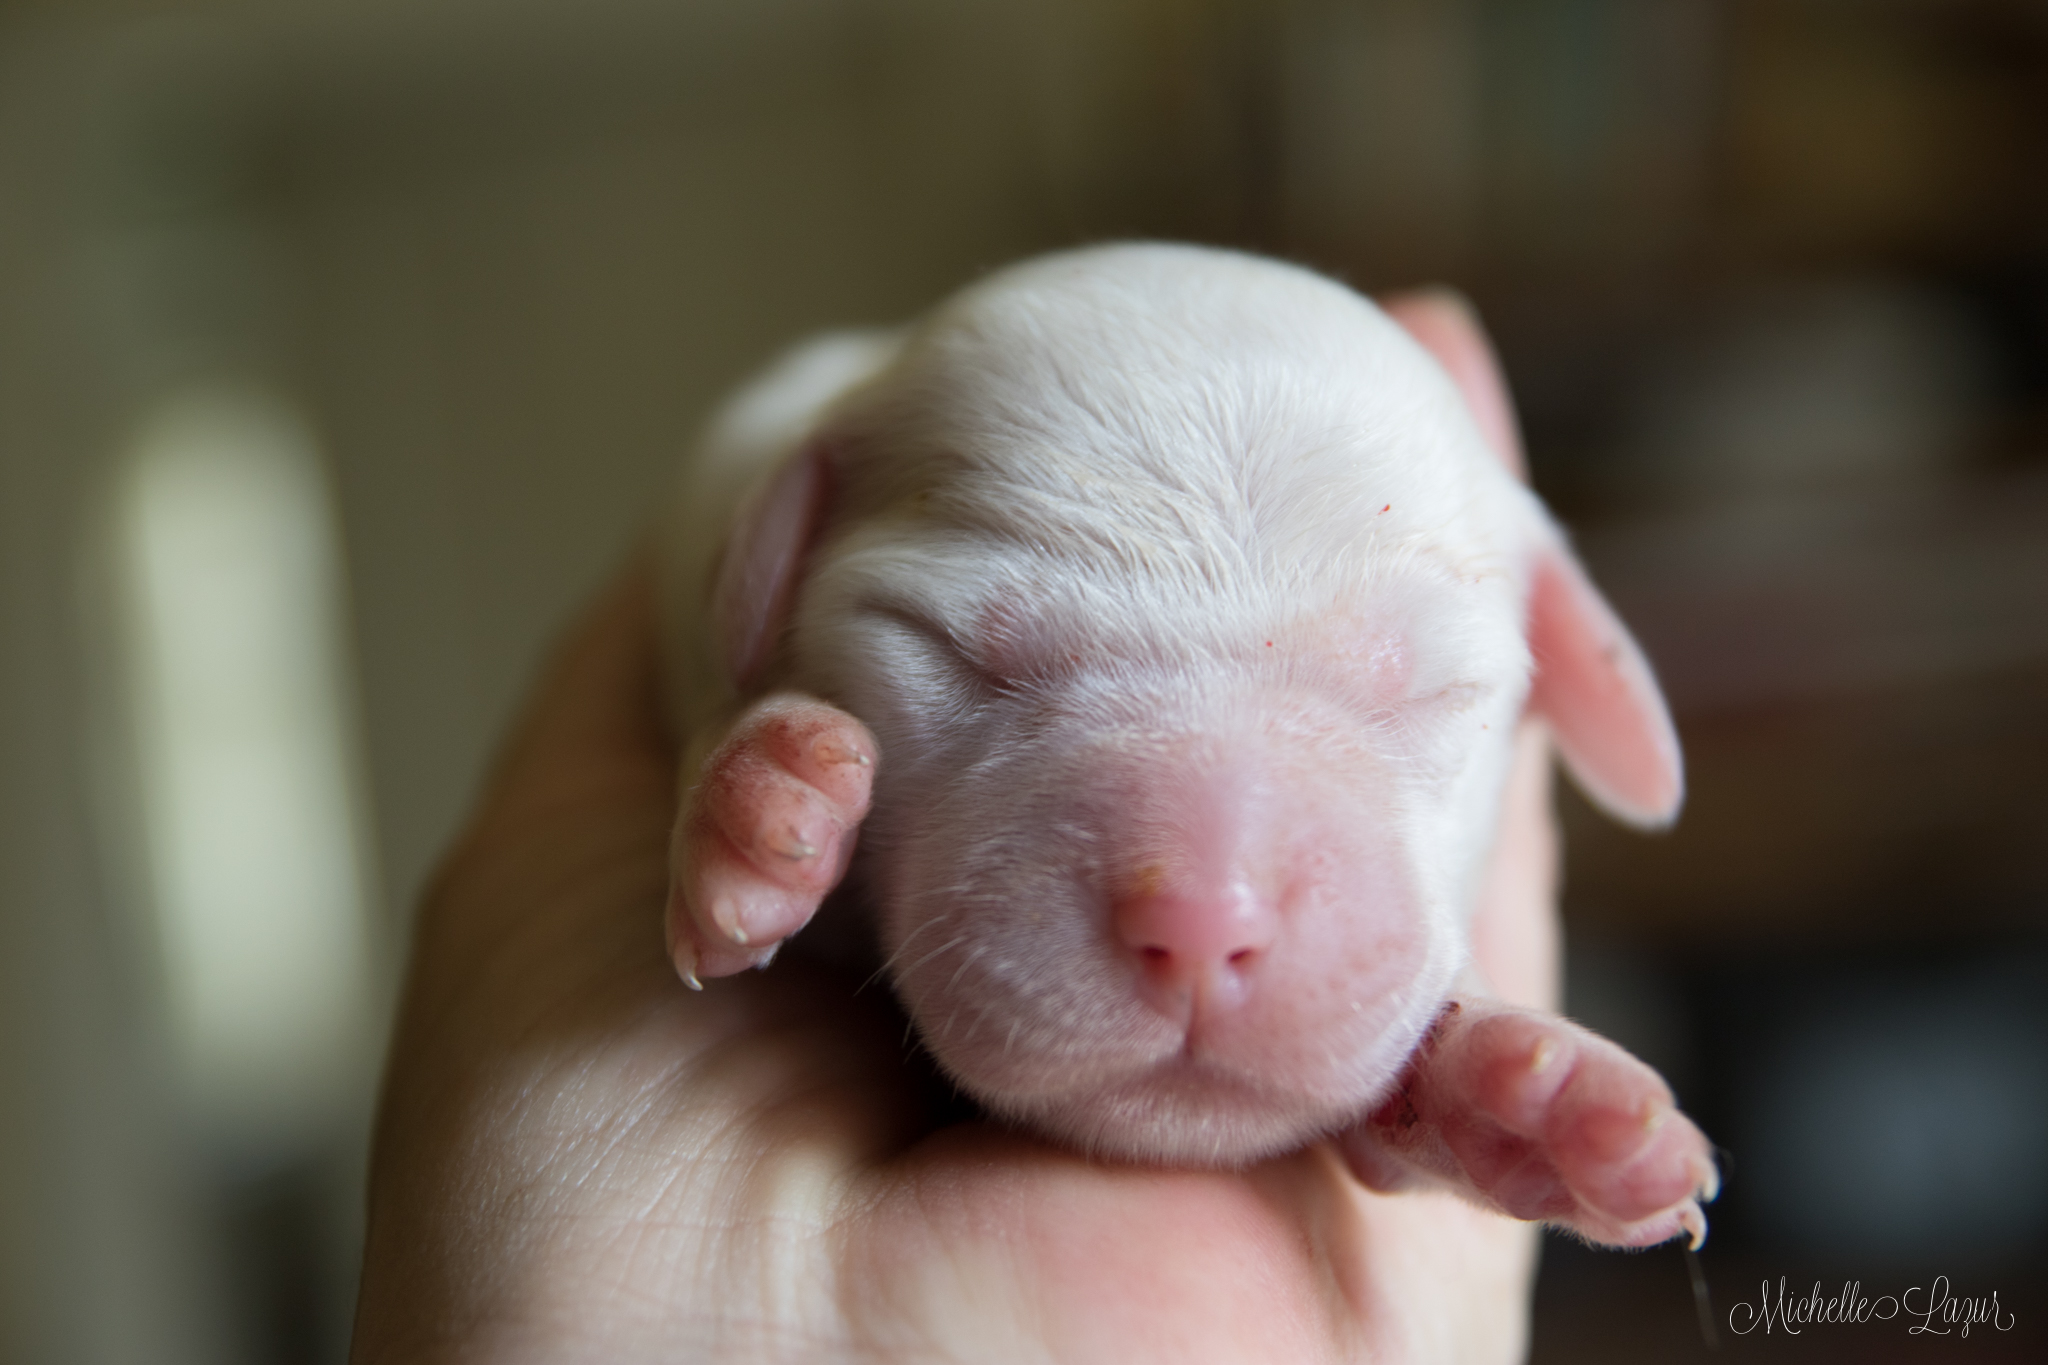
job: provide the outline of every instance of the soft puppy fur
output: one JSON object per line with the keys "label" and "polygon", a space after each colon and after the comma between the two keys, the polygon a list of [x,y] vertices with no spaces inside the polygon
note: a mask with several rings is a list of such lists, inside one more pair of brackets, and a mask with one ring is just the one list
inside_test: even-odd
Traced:
{"label": "soft puppy fur", "polygon": [[895,988],[942,1067],[994,1111],[1107,1157],[1237,1166],[1332,1135],[1361,1175],[1383,1186],[1423,1175],[1507,1211],[1630,1245],[1704,1227],[1695,1199],[1714,1185],[1704,1143],[1648,1068],[1564,1021],[1493,1005],[1467,971],[1467,928],[1522,714],[1541,711],[1580,783],[1614,815],[1641,825],[1670,820],[1683,792],[1676,740],[1646,665],[1511,467],[1503,393],[1467,315],[1443,301],[1399,322],[1344,286],[1281,262],[1194,247],[1125,244],[1044,257],[989,276],[907,331],[832,336],[795,351],[731,403],[690,465],[664,545],[674,711],[687,748],[668,939],[686,981],[763,964],[843,877],[866,909]]}

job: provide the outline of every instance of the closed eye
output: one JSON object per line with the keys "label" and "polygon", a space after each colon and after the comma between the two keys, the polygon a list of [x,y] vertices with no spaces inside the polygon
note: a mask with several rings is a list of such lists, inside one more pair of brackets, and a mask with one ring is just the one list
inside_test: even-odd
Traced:
{"label": "closed eye", "polygon": [[1446,685],[1420,695],[1407,697],[1396,702],[1375,707],[1365,718],[1372,728],[1436,723],[1478,708],[1498,690],[1493,684],[1469,681]]}
{"label": "closed eye", "polygon": [[868,613],[918,638],[928,646],[931,654],[945,663],[950,671],[958,673],[978,687],[992,693],[1010,690],[1013,683],[987,667],[946,627],[913,609],[890,603],[866,605]]}
{"label": "closed eye", "polygon": [[1476,681],[1463,681],[1448,685],[1425,695],[1409,699],[1403,706],[1434,716],[1451,716],[1475,709],[1494,695],[1497,689],[1494,685]]}
{"label": "closed eye", "polygon": [[1366,721],[1383,755],[1395,760],[1419,779],[1447,776],[1464,766],[1478,732],[1475,714],[1499,691],[1495,685],[1477,682],[1458,682],[1373,712]]}

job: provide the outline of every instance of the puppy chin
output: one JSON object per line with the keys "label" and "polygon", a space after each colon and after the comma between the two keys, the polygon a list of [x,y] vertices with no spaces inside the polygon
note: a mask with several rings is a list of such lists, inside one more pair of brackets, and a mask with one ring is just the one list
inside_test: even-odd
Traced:
{"label": "puppy chin", "polygon": [[1135,1079],[1059,1096],[988,1098],[991,1109],[1060,1142],[1099,1158],[1182,1168],[1237,1169],[1298,1149],[1353,1121],[1386,1086],[1339,1096],[1308,1096],[1289,1093],[1178,1061]]}

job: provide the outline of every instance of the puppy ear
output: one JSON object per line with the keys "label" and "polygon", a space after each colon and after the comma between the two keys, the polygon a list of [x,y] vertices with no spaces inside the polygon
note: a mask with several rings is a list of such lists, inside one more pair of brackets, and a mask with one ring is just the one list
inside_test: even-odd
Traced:
{"label": "puppy ear", "polygon": [[824,444],[813,440],[797,450],[748,498],[730,533],[714,580],[711,608],[719,649],[734,689],[744,691],[768,661],[793,608],[803,560],[821,528],[829,495],[830,461]]}
{"label": "puppy ear", "polygon": [[1532,570],[1527,631],[1536,666],[1529,706],[1548,720],[1568,769],[1585,794],[1614,818],[1643,829],[1667,826],[1676,818],[1684,797],[1683,763],[1674,725],[1647,661],[1629,633],[1560,540],[1540,549]]}
{"label": "puppy ear", "polygon": [[1462,394],[1485,441],[1518,480],[1528,481],[1521,442],[1508,388],[1492,348],[1471,305],[1461,295],[1447,289],[1431,288],[1386,297],[1379,302],[1384,311],[1439,362]]}
{"label": "puppy ear", "polygon": [[[1684,797],[1682,757],[1668,710],[1643,654],[1561,539],[1551,538],[1539,552],[1532,571],[1527,629],[1536,669],[1529,706],[1548,720],[1566,765],[1583,791],[1610,815],[1637,827],[1661,827],[1675,819]],[[1511,398],[1493,351],[1470,305],[1458,294],[1433,288],[1383,299],[1383,310],[1438,360],[1462,394],[1484,439],[1518,480],[1527,478]]]}

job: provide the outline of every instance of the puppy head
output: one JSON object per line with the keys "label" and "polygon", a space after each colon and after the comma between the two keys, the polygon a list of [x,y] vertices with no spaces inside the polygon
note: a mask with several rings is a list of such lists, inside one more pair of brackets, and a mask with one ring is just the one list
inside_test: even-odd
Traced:
{"label": "puppy head", "polygon": [[[1186,248],[1120,247],[1049,258],[994,277],[937,313],[883,377],[843,404],[765,494],[742,544],[771,546],[733,616],[777,678],[843,705],[874,729],[884,756],[861,859],[895,985],[942,1065],[988,1105],[1074,1143],[1116,1155],[1232,1164],[1291,1147],[1358,1116],[1389,1084],[1437,1010],[1464,955],[1464,921],[1490,840],[1515,722],[1531,694],[1531,649],[1574,640],[1567,664],[1611,674],[1635,656],[1574,569],[1544,517],[1493,454],[1458,387],[1392,320],[1343,287],[1273,262]],[[1660,713],[1645,671],[1587,708],[1611,731],[1613,696]],[[1637,796],[1626,761],[1595,766],[1609,787]],[[1580,698],[1584,685],[1539,678],[1535,690]],[[1608,745],[1634,762],[1643,743]]]}

